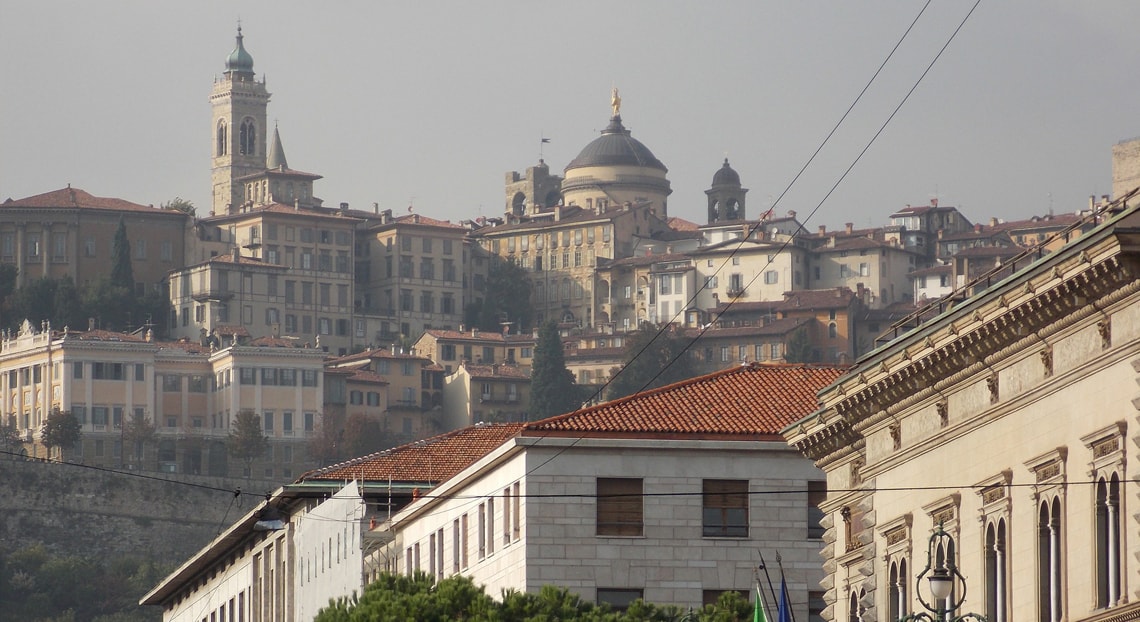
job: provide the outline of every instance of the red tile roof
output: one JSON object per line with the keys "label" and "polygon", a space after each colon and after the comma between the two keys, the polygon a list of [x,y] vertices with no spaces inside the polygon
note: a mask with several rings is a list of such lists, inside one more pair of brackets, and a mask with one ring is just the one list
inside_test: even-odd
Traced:
{"label": "red tile roof", "polygon": [[374,372],[365,370],[358,370],[346,379],[348,382],[372,384],[379,384],[386,385],[391,384],[386,379],[386,378]]}
{"label": "red tile roof", "polygon": [[396,354],[385,348],[373,348],[357,353],[335,358],[329,361],[329,364],[335,366],[344,366],[349,364],[358,362],[362,364],[366,364],[372,360],[380,358],[387,359],[416,360],[421,361],[430,361],[430,357],[419,356],[413,353]]}
{"label": "red tile roof", "polygon": [[352,479],[378,481],[411,482],[439,482],[450,478],[481,458],[509,439],[517,436],[525,424],[521,423],[482,424],[465,428],[308,472],[302,475],[298,481],[330,480],[341,481]]}
{"label": "red tile roof", "polygon": [[687,338],[694,339],[699,336],[703,343],[707,343],[719,339],[733,339],[766,336],[780,336],[785,335],[808,322],[808,318],[782,318],[769,321],[760,326],[753,326],[713,327],[703,331],[698,328],[687,328],[684,333]]}
{"label": "red tile roof", "polygon": [[258,347],[294,348],[298,348],[302,346],[297,339],[286,339],[278,337],[268,336],[264,336],[252,340],[248,345]]}
{"label": "red tile roof", "polygon": [[16,200],[9,198],[0,205],[3,208],[70,208],[141,212],[152,214],[162,214],[180,217],[187,217],[184,213],[177,210],[167,210],[134,203],[122,199],[114,198],[96,197],[83,190],[76,188],[67,187],[62,189]]}
{"label": "red tile roof", "polygon": [[502,342],[514,342],[525,343],[534,342],[535,338],[531,335],[517,334],[503,335],[502,333],[490,331],[475,331],[474,336],[470,330],[462,332],[453,330],[433,329],[425,330],[425,334],[429,334],[437,339],[466,340]]}
{"label": "red tile roof", "polygon": [[668,227],[676,231],[699,231],[699,225],[690,221],[677,217],[669,217],[667,220]]}
{"label": "red tile roof", "polygon": [[517,366],[504,363],[500,363],[491,365],[481,365],[465,363],[461,365],[472,378],[479,378],[486,379],[490,378],[509,379],[521,379],[529,381],[530,375],[524,372]]}
{"label": "red tile roof", "polygon": [[758,364],[754,363],[698,377],[577,411],[528,424],[523,432],[524,436],[633,436],[656,435],[707,439],[748,437],[753,440],[781,440],[780,430],[817,409],[816,393],[842,375],[846,367],[798,364]]}
{"label": "red tile roof", "polygon": [[839,287],[830,289],[800,290],[785,292],[783,301],[776,307],[782,311],[801,309],[817,309],[844,308],[850,306],[855,298],[855,293],[845,287]]}

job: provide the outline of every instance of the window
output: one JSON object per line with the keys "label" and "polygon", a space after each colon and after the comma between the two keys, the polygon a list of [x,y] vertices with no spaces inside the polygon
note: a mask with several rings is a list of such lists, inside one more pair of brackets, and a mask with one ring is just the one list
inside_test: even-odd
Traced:
{"label": "window", "polygon": [[597,497],[596,534],[604,536],[640,536],[643,532],[643,517],[642,478],[597,478]]}
{"label": "window", "polygon": [[164,374],[162,387],[164,392],[180,392],[182,388],[182,380],[181,376],[172,374]]}
{"label": "window", "polygon": [[870,277],[870,272],[869,263],[859,263],[859,275],[865,277]]}
{"label": "window", "polygon": [[349,403],[355,405],[363,405],[363,392],[358,390],[352,390],[349,394]]}
{"label": "window", "polygon": [[73,362],[73,378],[78,379],[82,379],[84,376],[83,369],[84,371],[84,363],[80,362]]}
{"label": "window", "polygon": [[252,385],[256,384],[256,370],[253,368],[240,368],[239,378],[240,376],[240,384],[245,385]]}
{"label": "window", "polygon": [[478,554],[480,560],[486,557],[486,509],[485,504],[479,504],[478,509]]}
{"label": "window", "polygon": [[704,480],[702,493],[703,507],[703,537],[748,537],[748,508],[749,504],[747,480]]}
{"label": "window", "polygon": [[261,384],[264,386],[275,386],[278,384],[277,379],[277,368],[261,368]]}
{"label": "window", "polygon": [[826,500],[827,492],[826,481],[808,481],[807,530],[807,537],[811,539],[822,539],[824,534],[824,529],[820,524],[825,515],[819,506]]}
{"label": "window", "polygon": [[985,543],[984,576],[986,612],[987,620],[995,622],[1005,622],[1009,598],[1007,574],[1008,562],[1006,543],[1007,539],[1005,518],[1001,517],[995,522],[987,521],[985,532]]}
{"label": "window", "polygon": [[279,370],[279,382],[280,386],[296,386],[296,370],[291,368],[283,368]]}
{"label": "window", "polygon": [[765,283],[770,285],[778,283],[778,271],[774,270],[767,270],[764,275]]}
{"label": "window", "polygon": [[304,415],[304,428],[306,432],[310,432],[314,431],[315,427],[315,413],[311,412],[305,412]]}
{"label": "window", "polygon": [[643,590],[639,589],[609,588],[603,588],[599,587],[596,592],[597,596],[596,600],[598,604],[607,604],[617,611],[623,611],[629,607],[635,601],[643,598]]}

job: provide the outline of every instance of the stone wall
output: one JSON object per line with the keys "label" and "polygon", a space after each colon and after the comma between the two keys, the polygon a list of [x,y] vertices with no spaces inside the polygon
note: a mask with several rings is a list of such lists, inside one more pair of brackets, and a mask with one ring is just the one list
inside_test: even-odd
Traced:
{"label": "stone wall", "polygon": [[258,500],[246,494],[236,501],[231,493],[184,485],[189,483],[231,490],[236,487],[259,493],[275,489],[281,483],[146,473],[143,477],[84,468],[78,465],[31,460],[25,461],[0,459],[0,549],[11,550],[41,543],[54,553],[118,556],[126,554],[148,558],[158,563],[179,565],[216,536],[218,532],[246,513]]}

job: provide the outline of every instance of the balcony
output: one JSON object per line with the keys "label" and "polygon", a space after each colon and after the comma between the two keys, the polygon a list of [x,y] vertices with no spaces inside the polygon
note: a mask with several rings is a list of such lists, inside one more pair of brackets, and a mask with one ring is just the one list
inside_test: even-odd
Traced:
{"label": "balcony", "polygon": [[737,298],[746,296],[746,289],[742,287],[736,286],[738,287],[729,287],[726,292],[726,295],[731,298]]}
{"label": "balcony", "polygon": [[244,248],[251,249],[259,248],[262,244],[260,235],[247,237],[242,245]]}
{"label": "balcony", "polygon": [[227,301],[233,298],[234,294],[228,291],[221,289],[211,289],[200,292],[196,292],[191,295],[191,298],[197,302],[208,302],[206,301],[222,302]]}

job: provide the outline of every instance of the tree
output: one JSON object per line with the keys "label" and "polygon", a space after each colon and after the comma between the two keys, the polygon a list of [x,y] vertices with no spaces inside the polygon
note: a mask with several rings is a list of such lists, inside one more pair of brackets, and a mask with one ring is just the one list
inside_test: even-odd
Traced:
{"label": "tree", "polygon": [[53,327],[60,329],[66,326],[79,328],[86,325],[79,291],[70,276],[64,276],[56,282],[52,305],[51,319]]}
{"label": "tree", "polygon": [[113,285],[124,288],[133,294],[134,290],[134,282],[130,243],[128,238],[124,219],[120,217],[117,230],[114,235],[112,245],[112,262],[110,280]]}
{"label": "tree", "polygon": [[610,384],[607,393],[608,400],[623,397],[644,390],[663,386],[693,377],[698,374],[693,368],[689,357],[685,355],[689,340],[675,328],[671,326],[659,332],[659,327],[646,323],[626,338],[624,364]]}
{"label": "tree", "polygon": [[192,202],[185,200],[177,196],[175,198],[167,202],[161,204],[161,209],[180,211],[191,216],[196,216],[196,209]]}
{"label": "tree", "polygon": [[10,416],[0,423],[0,450],[11,454],[9,457],[15,458],[15,454],[19,454],[22,443],[21,436],[15,420],[15,416]]}
{"label": "tree", "polygon": [[115,284],[112,280],[105,277],[88,285],[84,290],[82,300],[84,310],[88,316],[96,319],[96,325],[107,330],[122,329],[126,328],[134,307],[134,298],[132,290]]}
{"label": "tree", "polygon": [[501,322],[508,321],[515,325],[516,332],[522,332],[530,328],[533,318],[533,307],[530,300],[531,292],[531,284],[526,270],[516,263],[513,259],[507,260],[492,256],[482,304],[470,307],[465,314],[469,324],[477,327],[481,330],[497,332],[502,330]]}
{"label": "tree", "polygon": [[553,321],[548,321],[540,328],[534,354],[531,377],[531,390],[530,415],[532,419],[540,419],[573,411],[580,407],[582,402],[579,389],[572,374],[566,368],[562,344],[556,325]]}
{"label": "tree", "polygon": [[354,413],[347,416],[344,425],[344,446],[349,458],[370,454],[393,446],[380,423],[380,422],[362,413]]}
{"label": "tree", "polygon": [[308,457],[322,467],[340,461],[344,456],[344,440],[345,418],[342,414],[326,413],[320,415],[315,426],[314,433],[308,438]]}
{"label": "tree", "polygon": [[9,264],[0,264],[0,315],[0,326],[12,324],[11,312],[12,297],[16,290],[16,286],[18,271],[15,265]]}
{"label": "tree", "polygon": [[48,455],[50,459],[53,448],[59,448],[59,459],[63,461],[63,449],[72,447],[82,437],[81,427],[76,417],[69,411],[61,411],[56,407],[48,416],[41,429],[41,441],[48,451]]}
{"label": "tree", "polygon": [[137,468],[141,466],[146,443],[152,442],[156,436],[156,425],[140,410],[133,413],[124,424],[122,433],[124,443],[131,446],[134,460],[133,465]]}
{"label": "tree", "polygon": [[813,360],[812,344],[806,325],[796,329],[786,340],[784,358],[787,363],[807,363]]}
{"label": "tree", "polygon": [[663,622],[685,619],[703,622],[731,622],[752,619],[752,606],[746,597],[734,591],[722,594],[715,605],[707,605],[687,615],[686,611],[674,605],[658,606],[638,599],[622,612],[615,612],[607,605],[596,605],[561,587],[545,585],[536,593],[505,590],[500,603],[492,599],[468,577],[459,574],[434,583],[428,574],[417,572],[412,576],[383,574],[358,597],[341,598],[318,612],[314,622],[350,622],[360,620],[403,620],[408,618],[408,612],[414,611],[418,620],[460,620],[513,622],[559,620],[587,622]]}
{"label": "tree", "polygon": [[58,285],[57,281],[49,277],[42,277],[27,283],[15,291],[12,296],[12,313],[8,316],[10,320],[9,327],[14,329],[25,319],[38,326],[42,321],[53,319],[55,296]]}
{"label": "tree", "polygon": [[241,460],[245,463],[245,472],[248,479],[252,474],[251,464],[254,460],[261,457],[268,448],[268,439],[263,433],[259,417],[251,410],[240,410],[237,415],[227,441],[228,448],[230,455]]}

